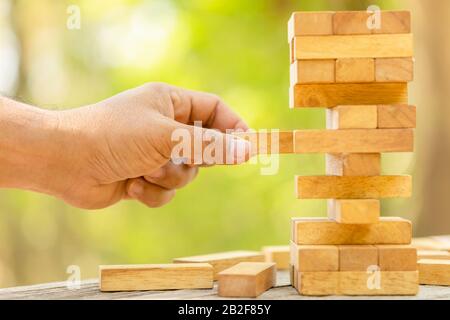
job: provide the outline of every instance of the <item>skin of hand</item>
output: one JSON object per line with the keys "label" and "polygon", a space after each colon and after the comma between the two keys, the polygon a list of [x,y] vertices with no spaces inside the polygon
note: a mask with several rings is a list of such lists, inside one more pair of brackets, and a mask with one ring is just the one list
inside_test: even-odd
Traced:
{"label": "skin of hand", "polygon": [[76,207],[91,209],[105,208],[123,199],[136,199],[150,207],[159,207],[169,202],[175,196],[175,190],[181,188],[194,179],[198,171],[198,165],[175,164],[170,160],[174,142],[171,133],[177,129],[184,129],[194,135],[194,121],[201,121],[204,128],[216,129],[224,143],[224,148],[233,153],[243,152],[245,158],[237,159],[235,163],[246,161],[249,157],[250,147],[248,142],[223,133],[228,129],[247,130],[247,125],[215,95],[187,90],[161,83],[150,83],[127,91],[95,104],[75,109],[59,111],[43,110],[4,98],[0,99],[0,156],[0,187],[28,189],[53,195]]}

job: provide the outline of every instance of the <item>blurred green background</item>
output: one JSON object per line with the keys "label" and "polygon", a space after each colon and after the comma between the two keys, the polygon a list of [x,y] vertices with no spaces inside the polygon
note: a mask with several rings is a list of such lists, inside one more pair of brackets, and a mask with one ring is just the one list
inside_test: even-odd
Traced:
{"label": "blurred green background", "polygon": [[[0,90],[3,94],[40,107],[54,109],[71,108],[95,102],[132,87],[151,81],[162,81],[183,87],[217,93],[255,128],[325,128],[324,110],[292,110],[288,109],[289,63],[286,24],[292,12],[298,10],[365,10],[369,4],[377,4],[383,9],[407,9],[412,11],[416,46],[416,81],[410,85],[410,102],[418,106],[417,153],[388,155],[383,158],[384,173],[414,174],[415,187],[413,199],[383,201],[383,214],[401,216],[413,220],[418,234],[450,233],[449,205],[450,175],[448,167],[449,124],[448,97],[449,44],[448,29],[450,6],[447,0],[362,1],[212,0],[207,1],[145,0],[79,0],[65,1],[43,0],[0,0]],[[154,263],[169,262],[174,257],[238,249],[258,249],[264,245],[288,244],[290,216],[325,216],[325,201],[299,201],[294,198],[294,175],[324,174],[324,160],[322,155],[281,156],[278,175],[260,176],[260,166],[248,164],[236,167],[217,167],[204,169],[192,184],[179,191],[173,202],[163,208],[150,209],[132,201],[125,201],[107,209],[91,212],[77,209],[49,196],[16,190],[0,190],[0,287],[66,280],[66,268],[70,265],[80,265],[82,279],[96,277],[98,264]],[[81,30],[69,30],[66,26],[69,5],[77,5],[81,10]]]}

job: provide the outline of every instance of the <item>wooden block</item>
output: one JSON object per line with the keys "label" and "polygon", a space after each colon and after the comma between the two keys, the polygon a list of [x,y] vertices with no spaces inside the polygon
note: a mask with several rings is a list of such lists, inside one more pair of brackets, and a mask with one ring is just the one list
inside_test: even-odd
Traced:
{"label": "wooden block", "polygon": [[419,283],[425,285],[435,285],[450,286],[450,260],[423,259],[418,261],[419,277]]}
{"label": "wooden block", "polygon": [[368,153],[364,154],[356,153],[348,153],[334,154],[328,153],[326,156],[326,175],[345,176],[376,176],[381,175],[381,154],[377,153]]}
{"label": "wooden block", "polygon": [[295,287],[300,295],[311,296],[321,296],[334,295],[338,294],[339,290],[339,272],[301,272],[295,271],[296,279],[296,283]]}
{"label": "wooden block", "polygon": [[414,62],[413,58],[379,58],[375,60],[375,65],[374,69],[376,82],[408,82],[413,81],[414,67]]}
{"label": "wooden block", "polygon": [[375,34],[396,34],[411,33],[411,16],[409,11],[381,11],[381,24],[379,29],[374,29],[373,32]]}
{"label": "wooden block", "polygon": [[160,264],[138,265],[107,265],[99,267],[100,279],[100,291],[127,291],[150,290],[186,289],[209,288],[213,288],[213,267],[206,263],[181,263],[179,264]]}
{"label": "wooden block", "polygon": [[375,105],[370,105],[352,106],[339,106],[326,110],[327,114],[327,124],[327,129],[373,129],[377,128],[378,124],[377,116],[378,114],[378,107]]}
{"label": "wooden block", "polygon": [[260,131],[236,132],[232,134],[250,142],[251,144],[251,155],[262,154],[286,154],[293,153],[293,131],[278,131],[274,130],[268,131]]}
{"label": "wooden block", "polygon": [[416,107],[409,105],[378,105],[378,117],[377,115],[378,122],[378,128],[416,128]]}
{"label": "wooden block", "polygon": [[290,69],[290,78],[291,86],[298,84],[330,83],[335,83],[335,60],[296,60],[291,64]]}
{"label": "wooden block", "polygon": [[379,295],[416,295],[419,289],[418,280],[419,276],[417,271],[380,271],[368,274],[366,271],[345,271],[339,273],[339,294],[344,295],[368,295],[372,296]]}
{"label": "wooden block", "polygon": [[295,59],[294,48],[293,41],[290,41],[289,44],[289,58],[290,64],[294,63],[296,61]]}
{"label": "wooden block", "polygon": [[425,259],[435,259],[446,260],[450,260],[450,254],[448,251],[434,250],[418,250],[417,253],[417,258],[418,260]]}
{"label": "wooden block", "polygon": [[414,148],[413,129],[351,129],[347,130],[294,130],[294,153],[371,153],[394,152],[412,152]]}
{"label": "wooden block", "polygon": [[292,263],[294,267],[298,271],[339,271],[339,251],[337,246],[329,245],[298,245],[292,242],[291,243],[291,253]]}
{"label": "wooden block", "polygon": [[386,217],[381,217],[379,223],[363,225],[349,224],[342,224],[323,218],[294,218],[292,222],[293,231],[292,238],[293,242],[300,245],[353,245],[378,244],[410,244],[412,232],[411,222],[400,218]]}
{"label": "wooden block", "polygon": [[375,59],[371,58],[341,58],[336,60],[336,83],[354,83],[375,82]]}
{"label": "wooden block", "polygon": [[387,198],[410,197],[412,192],[412,180],[411,176],[404,175],[402,176],[369,176],[365,177],[345,176],[296,176],[296,194],[298,199],[374,199]]}
{"label": "wooden block", "polygon": [[294,44],[294,48],[295,60],[324,59],[355,58],[371,58],[412,57],[414,53],[413,46],[413,38],[412,34],[379,34],[375,35],[363,35],[309,36],[298,36],[293,38]]}
{"label": "wooden block", "polygon": [[214,280],[217,280],[217,274],[221,271],[233,266],[241,262],[264,262],[265,258],[261,252],[253,251],[228,251],[230,252],[216,253],[196,256],[177,258],[172,261],[175,263],[208,263],[213,266],[214,272]]}
{"label": "wooden block", "polygon": [[276,268],[275,263],[253,262],[242,262],[218,273],[218,295],[222,297],[256,297],[275,285],[276,281]]}
{"label": "wooden block", "polygon": [[432,238],[413,238],[412,241],[412,246],[419,250],[435,250],[450,251],[450,244],[445,242],[438,241]]}
{"label": "wooden block", "polygon": [[317,108],[315,107],[332,108],[341,105],[368,105],[391,104],[406,104],[408,100],[408,91],[406,83],[356,83],[348,84],[337,83],[333,84],[298,84],[290,88],[290,108]]}
{"label": "wooden block", "polygon": [[378,251],[376,247],[372,245],[339,245],[339,271],[367,271],[370,267],[378,266]]}
{"label": "wooden block", "polygon": [[289,245],[285,245],[287,246],[266,246],[262,248],[262,252],[264,253],[265,257],[265,262],[271,262],[275,263],[278,270],[284,270],[289,269],[290,261],[290,249]]}
{"label": "wooden block", "polygon": [[417,271],[417,249],[409,245],[404,246],[400,245],[377,245],[379,259],[378,263],[381,271]]}
{"label": "wooden block", "polygon": [[295,282],[296,284],[296,279],[294,278],[296,278],[294,274],[295,273],[294,266],[290,264],[289,266],[290,278],[290,282],[291,286],[295,287],[296,286]]}
{"label": "wooden block", "polygon": [[333,220],[339,223],[350,224],[369,224],[378,223],[380,218],[380,201],[373,199],[348,200],[344,200],[328,199],[328,215],[329,219]]}
{"label": "wooden block", "polygon": [[372,14],[365,11],[344,11],[340,12],[335,12],[333,19],[333,33],[337,35],[355,35],[372,34],[372,30],[368,28],[367,22]]}
{"label": "wooden block", "polygon": [[333,35],[333,16],[334,12],[320,11],[322,12],[294,12],[291,17],[288,23],[288,42],[290,42],[294,37],[298,36],[321,35]]}

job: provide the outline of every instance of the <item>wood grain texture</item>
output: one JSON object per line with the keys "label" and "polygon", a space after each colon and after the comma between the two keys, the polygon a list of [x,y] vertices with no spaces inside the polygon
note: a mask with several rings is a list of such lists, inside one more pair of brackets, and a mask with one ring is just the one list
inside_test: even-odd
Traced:
{"label": "wood grain texture", "polygon": [[330,83],[335,83],[335,60],[296,60],[291,64],[290,69],[290,80],[291,86],[298,84]]}
{"label": "wood grain texture", "polygon": [[349,105],[347,106],[339,106],[332,108],[326,110],[326,125],[327,129],[373,129],[377,128],[378,124],[378,107],[375,105],[367,105],[355,106]]}
{"label": "wood grain texture", "polygon": [[298,36],[293,38],[294,44],[294,48],[295,60],[324,59],[355,58],[373,58],[412,57],[414,53],[413,46],[413,39],[412,34],[379,34],[375,35],[362,35],[308,36]]}
{"label": "wood grain texture", "polygon": [[217,274],[221,271],[233,266],[241,262],[264,262],[265,258],[263,253],[256,251],[228,251],[230,252],[214,253],[210,254],[187,257],[176,258],[172,261],[175,263],[208,263],[213,267],[214,271],[214,280],[217,280]]}
{"label": "wood grain texture", "polygon": [[372,34],[372,30],[368,28],[367,22],[372,14],[365,11],[343,11],[339,12],[336,12],[333,17],[333,33],[336,35],[357,35]]}
{"label": "wood grain texture", "polygon": [[412,192],[412,180],[411,176],[404,175],[402,176],[369,176],[365,177],[351,176],[296,176],[296,194],[298,199],[376,199],[385,198],[410,197]]}
{"label": "wood grain texture", "polygon": [[337,246],[331,245],[298,245],[291,241],[291,260],[292,264],[297,271],[339,271],[339,251]]}
{"label": "wood grain texture", "polygon": [[355,199],[346,200],[328,199],[328,218],[339,223],[350,224],[371,224],[379,222],[380,214],[380,201],[373,199],[365,199],[353,200]]}
{"label": "wood grain texture", "polygon": [[419,283],[429,285],[443,285],[450,286],[450,260],[426,259],[422,259],[418,261],[419,277]]}
{"label": "wood grain texture", "polygon": [[412,152],[414,148],[414,138],[412,129],[351,129],[347,130],[294,130],[294,153],[371,153],[394,152]]}
{"label": "wood grain texture", "polygon": [[376,247],[378,251],[379,260],[378,263],[381,271],[417,271],[417,249],[409,245],[377,245]]}
{"label": "wood grain texture", "polygon": [[336,60],[336,83],[356,83],[375,82],[375,59],[371,58],[341,58]]}
{"label": "wood grain texture", "polygon": [[417,258],[418,260],[425,259],[435,259],[450,260],[450,254],[448,251],[434,250],[418,250],[417,253]]}
{"label": "wood grain texture", "polygon": [[378,251],[376,247],[372,245],[338,245],[339,251],[339,271],[367,271],[369,267],[378,265]]}
{"label": "wood grain texture", "polygon": [[340,273],[331,271],[332,272],[304,272],[294,271],[294,275],[295,287],[300,295],[309,296],[318,296],[339,295],[339,280]]}
{"label": "wood grain texture", "polygon": [[375,224],[360,225],[352,224],[342,224],[323,218],[293,218],[292,223],[292,241],[297,244],[302,245],[355,245],[378,244],[410,244],[412,232],[411,222],[405,219],[390,217],[381,217],[379,222]]}
{"label": "wood grain texture", "polygon": [[250,142],[251,144],[251,155],[264,154],[288,154],[293,153],[293,131],[263,130],[258,131],[236,132],[232,134]]}
{"label": "wood grain texture", "polygon": [[327,153],[326,156],[326,175],[345,176],[376,176],[381,175],[381,154],[377,153],[343,153],[339,154]]}
{"label": "wood grain texture", "polygon": [[416,128],[416,107],[411,105],[378,105],[378,117],[377,115],[378,122],[378,128]]}
{"label": "wood grain texture", "polygon": [[100,291],[125,291],[148,290],[188,289],[205,288],[213,288],[213,267],[205,263],[186,263],[184,264],[162,264],[140,265],[107,265],[99,267],[100,281]]}
{"label": "wood grain texture", "polygon": [[411,15],[409,11],[381,11],[381,24],[379,29],[374,29],[373,32],[375,34],[402,34],[411,33]]}
{"label": "wood grain texture", "polygon": [[275,263],[255,262],[242,262],[223,271],[218,274],[218,295],[222,297],[256,297],[276,285],[276,268]]}
{"label": "wood grain texture", "polygon": [[320,12],[294,12],[291,16],[288,22],[288,42],[292,41],[293,38],[297,36],[324,35],[333,35],[333,16],[334,12],[328,11],[322,11]]}
{"label": "wood grain texture", "polygon": [[341,105],[368,105],[391,104],[406,104],[408,101],[408,89],[406,83],[354,83],[350,84],[337,83],[333,84],[298,84],[290,88],[290,108],[332,108]]}
{"label": "wood grain texture", "polygon": [[413,58],[376,58],[375,61],[375,65],[374,69],[376,82],[408,82],[413,81],[414,77],[414,62]]}
{"label": "wood grain texture", "polygon": [[284,246],[266,246],[262,248],[262,251],[265,256],[265,262],[272,262],[276,264],[277,270],[284,270],[289,268],[290,260],[290,248],[289,244]]}
{"label": "wood grain texture", "polygon": [[423,237],[421,238],[413,238],[412,241],[412,245],[419,250],[435,250],[450,251],[450,243],[441,241],[438,240],[430,237]]}

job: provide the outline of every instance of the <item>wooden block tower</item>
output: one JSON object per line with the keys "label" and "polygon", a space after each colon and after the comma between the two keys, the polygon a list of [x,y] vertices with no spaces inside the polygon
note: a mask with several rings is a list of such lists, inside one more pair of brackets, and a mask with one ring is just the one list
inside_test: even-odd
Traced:
{"label": "wooden block tower", "polygon": [[293,218],[292,223],[291,250],[291,282],[301,295],[416,295],[418,288],[417,251],[410,246],[412,234],[411,223],[405,219],[390,217],[380,218],[380,198],[411,197],[412,181],[410,176],[391,176],[381,175],[381,152],[412,152],[416,113],[415,107],[408,104],[408,82],[413,80],[413,41],[410,24],[410,13],[403,11],[390,11],[374,12],[359,11],[355,12],[294,12],[288,24],[288,38],[290,46],[290,108],[327,107],[326,130],[294,130],[294,153],[326,153],[326,176],[296,176],[296,194],[298,199],[328,199],[328,218]]}

